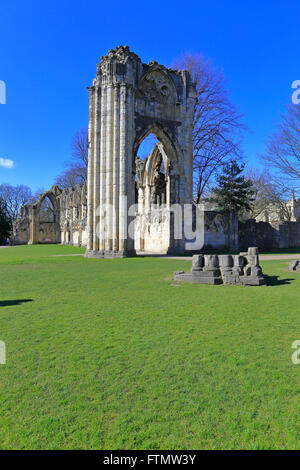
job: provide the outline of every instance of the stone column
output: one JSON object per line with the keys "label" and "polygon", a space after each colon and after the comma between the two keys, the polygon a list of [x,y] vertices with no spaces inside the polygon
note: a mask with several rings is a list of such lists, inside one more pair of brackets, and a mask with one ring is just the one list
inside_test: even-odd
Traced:
{"label": "stone column", "polygon": [[93,187],[93,201],[94,205],[93,228],[93,250],[99,250],[99,219],[100,187],[100,157],[99,153],[100,149],[100,141],[101,133],[100,129],[101,103],[101,89],[98,87],[95,92],[94,109],[94,150],[94,171],[93,176],[94,180]]}
{"label": "stone column", "polygon": [[93,86],[88,88],[89,94],[89,110],[88,133],[88,140],[89,144],[88,151],[88,158],[87,181],[87,250],[90,251],[93,249],[93,147],[92,143],[93,135],[94,106],[94,98],[95,90]]}
{"label": "stone column", "polygon": [[113,218],[112,199],[112,189],[113,179],[112,177],[113,167],[113,107],[114,103],[113,98],[113,84],[107,85],[106,128],[106,193],[106,223],[105,246],[105,251],[112,251],[112,222]]}
{"label": "stone column", "polygon": [[113,225],[112,229],[113,247],[113,251],[119,251],[119,158],[120,136],[120,123],[119,98],[120,89],[119,85],[115,85],[114,92],[114,104],[113,127],[114,130],[113,135],[113,205],[114,209],[113,214]]}
{"label": "stone column", "polygon": [[127,241],[126,245],[127,255],[130,254],[131,255],[135,254],[134,249],[134,236],[135,214],[132,210],[129,215],[129,208],[135,204],[135,179],[133,169],[133,153],[129,150],[133,148],[133,138],[134,106],[134,95],[132,86],[128,84],[127,89],[127,98],[126,102],[127,106],[127,127],[126,131],[127,143],[126,159],[127,179],[127,186],[126,190],[127,194],[127,225],[131,227],[130,233],[127,233]]}
{"label": "stone column", "polygon": [[[180,188],[180,177],[175,170],[172,165],[169,172],[169,180],[170,190],[169,199],[171,207],[170,214],[169,223],[170,239],[169,243],[168,254],[183,254],[184,250],[184,243],[183,211],[183,207],[182,202],[180,199],[179,186]],[[180,232],[181,239],[174,238]],[[175,211],[171,209],[175,209]]]}
{"label": "stone column", "polygon": [[104,208],[106,200],[105,186],[106,174],[106,111],[106,102],[107,92],[106,87],[102,86],[101,112],[101,133],[100,156],[100,206],[101,214],[99,224],[99,250],[103,252],[105,248],[105,219]]}
{"label": "stone column", "polygon": [[124,252],[126,251],[127,243],[126,245],[127,219],[127,170],[126,166],[127,148],[127,102],[127,91],[126,84],[122,83],[120,87],[120,162],[119,185],[119,251]]}
{"label": "stone column", "polygon": [[39,240],[38,232],[39,226],[39,207],[32,206],[30,211],[31,213],[29,217],[30,219],[30,237],[28,243],[29,245],[34,244],[38,244]]}

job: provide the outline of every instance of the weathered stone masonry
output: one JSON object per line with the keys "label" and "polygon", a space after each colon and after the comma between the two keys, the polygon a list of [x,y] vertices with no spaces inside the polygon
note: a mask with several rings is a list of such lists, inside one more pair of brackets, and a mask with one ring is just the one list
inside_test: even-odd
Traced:
{"label": "weathered stone masonry", "polygon": [[[87,185],[63,190],[56,186],[45,192],[36,203],[25,206],[15,227],[15,243],[61,243],[87,247],[86,257],[121,257],[135,254],[135,249],[139,252],[174,253],[184,253],[188,242],[184,237],[175,239],[174,214],[171,209],[174,204],[181,208],[192,201],[193,173],[192,131],[196,91],[188,72],[171,70],[153,61],[145,65],[127,46],[120,46],[103,57],[97,67],[97,74],[89,90],[89,114],[88,131],[89,149]],[[204,245],[195,251],[237,249],[237,217],[204,209],[201,215]],[[150,155],[144,161],[136,156],[142,140],[151,133],[155,134],[158,140]],[[40,218],[41,205],[47,197],[53,207],[53,218],[45,221]],[[133,236],[127,237],[128,228],[134,228]],[[136,206],[128,215],[128,209],[136,202]]]}
{"label": "weathered stone masonry", "polygon": [[[18,244],[59,243],[80,246],[86,246],[86,240],[87,236],[86,231],[87,204],[86,197],[86,185],[78,185],[74,188],[70,188],[63,190],[55,185],[41,195],[36,203],[32,204],[28,204],[22,207],[20,217],[14,227],[14,243]],[[42,202],[47,198],[49,199],[52,207],[51,217],[44,221],[40,214]]]}
{"label": "weathered stone masonry", "polygon": [[[127,237],[128,227],[135,214],[128,216],[128,208],[136,203],[136,186],[135,182],[137,150],[142,140],[151,133],[155,134],[162,145],[168,160],[168,193],[166,197],[166,205],[191,203],[192,197],[192,134],[193,116],[196,96],[195,89],[188,72],[170,70],[154,61],[144,65],[137,55],[130,51],[128,46],[120,46],[103,57],[98,65],[96,78],[89,90],[89,124],[88,128],[89,142],[88,185],[87,189],[88,211],[87,218],[88,236],[86,257],[121,257],[133,255],[135,251],[133,237]],[[184,240],[174,240],[171,217],[170,222],[168,252],[184,252]]]}

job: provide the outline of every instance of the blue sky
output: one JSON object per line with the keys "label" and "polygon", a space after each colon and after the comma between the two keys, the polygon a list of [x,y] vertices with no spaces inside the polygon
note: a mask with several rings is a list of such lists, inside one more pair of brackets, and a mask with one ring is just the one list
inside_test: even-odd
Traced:
{"label": "blue sky", "polygon": [[[88,98],[86,87],[91,84],[96,72],[96,63],[108,50],[121,44],[127,44],[145,63],[153,59],[167,66],[184,51],[200,53],[212,59],[215,66],[224,70],[232,100],[245,115],[245,124],[249,127],[244,142],[244,152],[250,166],[258,165],[257,155],[263,152],[265,141],[291,97],[293,80],[300,79],[299,38],[300,1],[245,1],[239,2],[230,0],[209,2],[200,0],[187,2],[155,0],[150,2],[132,1],[83,1],[53,0],[49,2],[33,0],[2,0],[0,7],[0,79],[6,82],[7,101],[5,105],[0,104],[0,183],[27,184],[34,190],[41,187],[48,188],[64,167],[64,162],[69,157],[72,137],[75,131],[87,124]],[[4,168],[1,159],[14,161],[13,168]]]}

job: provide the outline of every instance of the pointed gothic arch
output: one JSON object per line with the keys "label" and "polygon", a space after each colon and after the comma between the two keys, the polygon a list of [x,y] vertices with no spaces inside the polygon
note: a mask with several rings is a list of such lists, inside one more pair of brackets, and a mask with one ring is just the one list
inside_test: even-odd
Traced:
{"label": "pointed gothic arch", "polygon": [[[58,196],[61,192],[60,188],[58,186],[54,185],[47,191],[40,195],[38,201],[34,204],[28,205],[29,215],[29,239],[28,244],[49,243],[60,243],[60,227],[59,223],[60,213],[60,208]],[[41,207],[43,203],[48,197],[53,207],[53,220],[48,223],[53,225],[51,225],[51,232],[49,242],[44,235],[44,228],[41,227],[40,213]]]}

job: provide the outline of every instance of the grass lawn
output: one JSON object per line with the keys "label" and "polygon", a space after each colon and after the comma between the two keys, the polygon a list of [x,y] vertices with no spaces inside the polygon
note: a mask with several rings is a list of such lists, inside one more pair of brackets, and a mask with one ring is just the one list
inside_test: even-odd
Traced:
{"label": "grass lawn", "polygon": [[24,246],[0,250],[0,339],[6,342],[8,364],[0,366],[0,449],[188,449],[243,448],[247,449],[300,448],[300,366],[291,364],[292,342],[300,338],[300,274],[287,272],[288,261],[266,261],[262,263],[264,273],[269,276],[269,286],[257,287],[186,285],[178,286],[168,279],[176,269],[190,269],[190,261],[147,258],[106,260],[86,259],[80,256],[52,256],[84,252],[73,247],[51,246]]}

